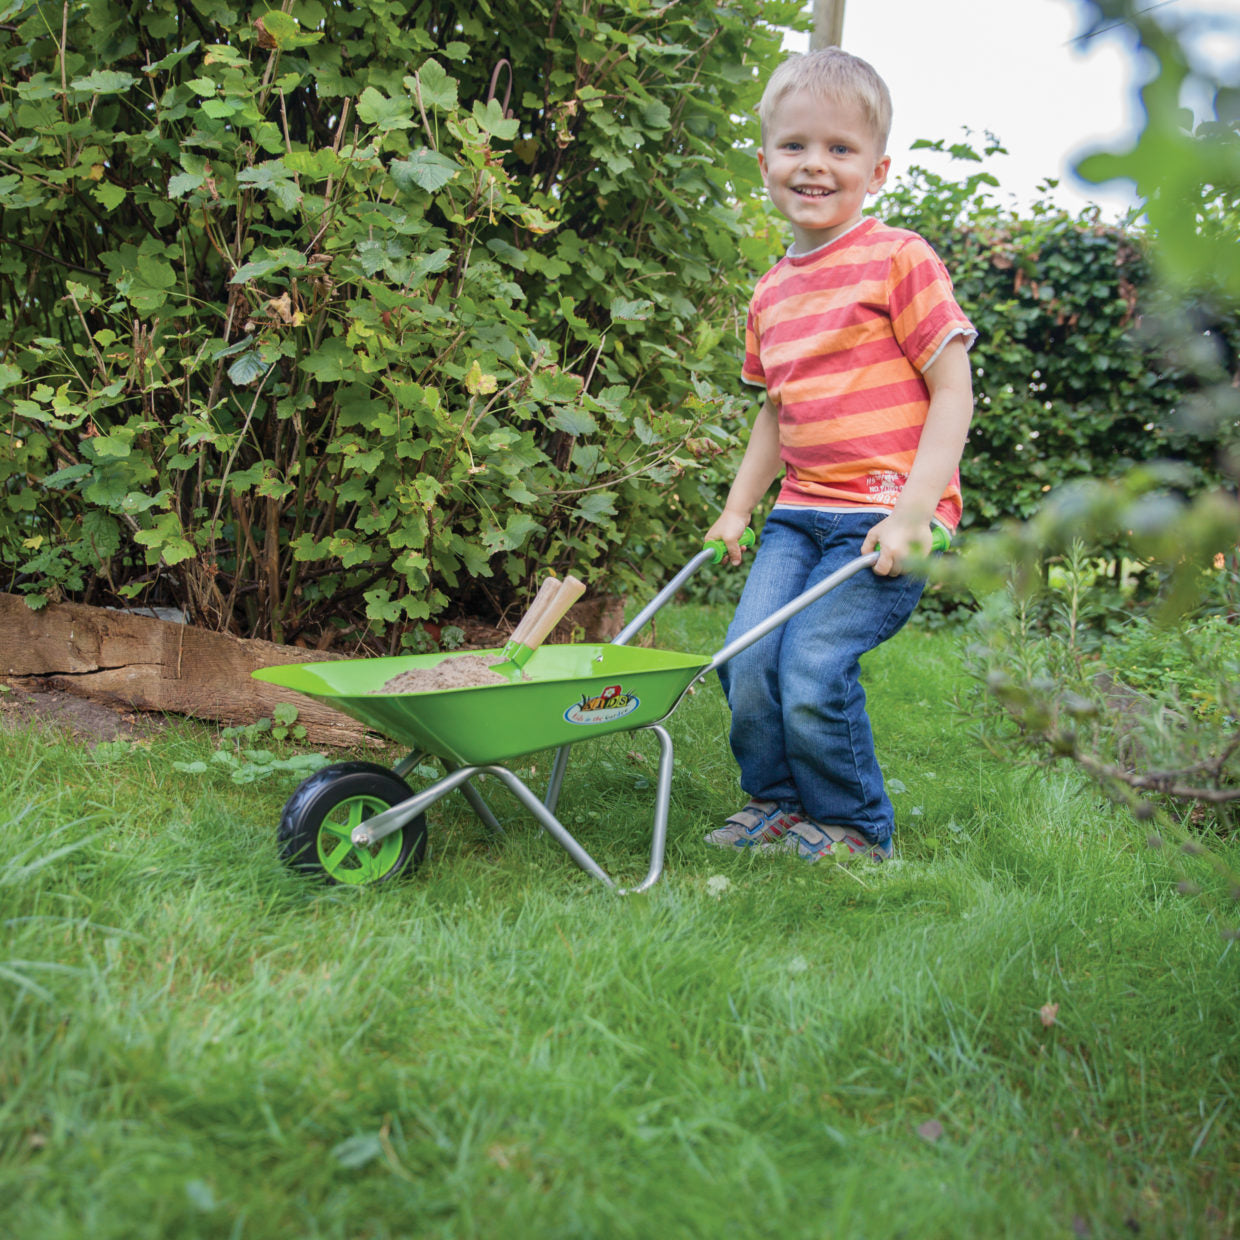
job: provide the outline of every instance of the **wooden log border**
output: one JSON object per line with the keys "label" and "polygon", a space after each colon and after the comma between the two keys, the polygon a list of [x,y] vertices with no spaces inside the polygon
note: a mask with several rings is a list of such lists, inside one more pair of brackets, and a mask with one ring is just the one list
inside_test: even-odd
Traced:
{"label": "wooden log border", "polygon": [[21,596],[0,593],[0,673],[14,681],[39,680],[54,688],[127,709],[178,714],[232,726],[253,724],[283,702],[294,704],[308,744],[341,747],[382,744],[382,740],[349,717],[311,698],[251,679],[251,672],[263,666],[301,662],[318,662],[343,657],[256,640],[249,640],[133,613],[70,603],[52,604],[33,612]]}

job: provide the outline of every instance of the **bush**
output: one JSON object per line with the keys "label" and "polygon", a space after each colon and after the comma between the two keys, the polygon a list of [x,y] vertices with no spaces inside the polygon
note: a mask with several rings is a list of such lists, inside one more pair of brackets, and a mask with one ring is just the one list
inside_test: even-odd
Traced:
{"label": "bush", "polygon": [[[1177,414],[1202,385],[1199,360],[1184,353],[1222,347],[1234,356],[1240,337],[1236,316],[1213,314],[1201,303],[1190,322],[1189,349],[1156,329],[1167,315],[1165,300],[1154,283],[1146,239],[1135,230],[1100,223],[1092,211],[1078,217],[1042,204],[1023,217],[998,206],[990,194],[997,181],[984,167],[985,158],[1003,150],[992,138],[980,153],[968,143],[921,142],[917,146],[951,154],[974,172],[955,181],[916,165],[881,198],[888,221],[921,232],[935,246],[951,273],[959,299],[980,330],[972,355],[977,406],[961,469],[966,494],[964,528],[986,529],[1005,519],[1026,520],[1038,511],[1054,488],[1078,478],[1122,479],[1137,463],[1173,459],[1182,463],[1178,485],[1192,493],[1218,482],[1223,467],[1216,438],[1201,436]],[[1098,551],[1117,564],[1131,545],[1121,536]]]}
{"label": "bush", "polygon": [[9,40],[0,50],[0,129],[3,133],[0,388],[9,404],[11,437],[0,451],[0,547],[32,606],[67,595],[93,602],[178,602],[198,623],[251,636],[327,644],[346,631],[413,643],[412,626],[450,607],[498,617],[544,567],[567,568],[618,591],[684,557],[717,489],[712,460],[731,444],[743,402],[733,394],[738,314],[753,277],[737,262],[753,160],[739,150],[757,90],[754,65],[773,57],[798,5],[780,0],[665,5],[627,0],[583,8],[542,0],[487,12],[457,0],[374,0],[350,4],[147,4],[84,0],[58,10],[19,1],[3,8]]}

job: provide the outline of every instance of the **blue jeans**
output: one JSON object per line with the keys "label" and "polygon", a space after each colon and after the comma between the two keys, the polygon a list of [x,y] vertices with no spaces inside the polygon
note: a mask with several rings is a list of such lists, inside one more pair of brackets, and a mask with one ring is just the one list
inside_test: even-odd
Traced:
{"label": "blue jeans", "polygon": [[[909,618],[921,595],[925,580],[914,576],[880,577],[865,568],[721,667],[720,677],[732,714],[730,739],[744,791],[752,798],[776,802],[785,810],[802,810],[816,821],[856,828],[880,844],[892,835],[893,811],[876,757],[859,665],[859,657],[896,633]],[[798,595],[858,555],[865,535],[884,515],[872,512],[844,513],[781,507],[768,516],[758,550],[727,638],[730,643]]]}

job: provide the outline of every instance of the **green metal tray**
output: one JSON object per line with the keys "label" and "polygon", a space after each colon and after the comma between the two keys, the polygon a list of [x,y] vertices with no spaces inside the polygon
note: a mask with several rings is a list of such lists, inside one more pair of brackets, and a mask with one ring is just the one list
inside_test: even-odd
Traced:
{"label": "green metal tray", "polygon": [[[690,684],[711,664],[708,656],[611,644],[566,644],[540,647],[511,683],[389,695],[377,691],[400,672],[435,666],[463,655],[439,654],[278,665],[253,672],[254,678],[304,694],[333,706],[393,740],[460,765],[488,765],[536,751],[569,745],[601,735],[641,727],[665,719]],[[470,657],[502,657],[502,650],[463,651]]]}

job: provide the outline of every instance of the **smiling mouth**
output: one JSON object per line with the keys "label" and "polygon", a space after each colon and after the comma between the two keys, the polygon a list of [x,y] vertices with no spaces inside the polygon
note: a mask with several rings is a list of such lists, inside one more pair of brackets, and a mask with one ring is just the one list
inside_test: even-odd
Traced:
{"label": "smiling mouth", "polygon": [[794,192],[801,196],[813,198],[824,198],[830,196],[834,191],[819,187],[809,186],[803,187],[796,187]]}

